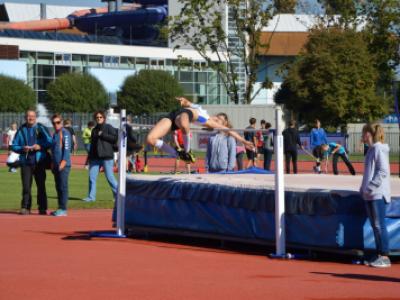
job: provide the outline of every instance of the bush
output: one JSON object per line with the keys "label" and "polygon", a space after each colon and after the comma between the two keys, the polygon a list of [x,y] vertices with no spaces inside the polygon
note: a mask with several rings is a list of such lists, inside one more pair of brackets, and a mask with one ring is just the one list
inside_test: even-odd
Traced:
{"label": "bush", "polygon": [[74,73],[67,73],[59,77],[47,86],[48,92],[48,101],[47,105],[50,110],[54,112],[92,112],[97,110],[106,108],[108,104],[108,96],[101,82],[91,75]]}
{"label": "bush", "polygon": [[170,111],[178,107],[178,103],[174,98],[183,94],[183,90],[178,81],[168,72],[159,70],[141,70],[140,72],[132,76],[127,77],[118,96],[118,104],[120,108],[125,108],[128,112],[133,113],[138,115],[143,114],[150,114],[158,112],[165,112]]}
{"label": "bush", "polygon": [[36,104],[36,96],[34,90],[23,82],[22,80],[17,79],[3,75],[0,75],[0,112],[23,112],[28,109],[33,108]]}

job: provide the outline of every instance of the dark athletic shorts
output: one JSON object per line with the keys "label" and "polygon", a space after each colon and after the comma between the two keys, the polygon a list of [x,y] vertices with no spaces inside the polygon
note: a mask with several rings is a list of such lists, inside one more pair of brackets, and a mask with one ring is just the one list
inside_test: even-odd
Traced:
{"label": "dark athletic shorts", "polygon": [[246,149],[246,155],[248,160],[254,160],[256,157],[256,153],[254,151]]}
{"label": "dark athletic shorts", "polygon": [[193,112],[190,110],[185,108],[181,108],[179,109],[174,111],[169,114],[166,118],[170,119],[172,123],[171,130],[174,131],[180,128],[176,127],[175,120],[180,114],[184,113],[187,113],[189,117],[189,121],[192,122],[193,120]]}

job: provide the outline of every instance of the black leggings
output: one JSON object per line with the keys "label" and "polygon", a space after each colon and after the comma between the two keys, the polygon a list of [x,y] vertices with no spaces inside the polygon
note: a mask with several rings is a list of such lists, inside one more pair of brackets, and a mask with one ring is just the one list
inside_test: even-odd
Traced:
{"label": "black leggings", "polygon": [[296,174],[297,174],[297,150],[294,150],[290,151],[286,151],[285,154],[286,174],[290,174],[290,162],[292,159],[293,169],[293,173]]}
{"label": "black leggings", "polygon": [[337,175],[339,174],[337,166],[339,156],[340,156],[345,163],[349,171],[352,175],[355,175],[355,171],[354,168],[348,158],[347,154],[345,153],[341,154],[335,153],[333,156],[332,162],[333,166],[333,172],[336,176]]}

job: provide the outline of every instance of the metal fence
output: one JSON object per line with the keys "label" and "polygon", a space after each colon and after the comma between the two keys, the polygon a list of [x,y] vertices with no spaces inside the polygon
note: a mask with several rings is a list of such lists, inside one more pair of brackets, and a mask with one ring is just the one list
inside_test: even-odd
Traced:
{"label": "metal fence", "polygon": [[[81,138],[81,131],[86,127],[88,122],[93,119],[93,115],[90,113],[63,113],[64,120],[65,118],[71,119],[74,129],[77,135],[79,149],[83,149],[83,144]],[[24,123],[24,113],[0,113],[0,137],[3,137],[12,122],[17,122],[19,126],[20,124]],[[349,132],[347,139],[346,146],[350,154],[358,153],[362,153],[361,140],[361,126],[352,132]],[[385,140],[389,145],[392,153],[400,153],[400,142],[399,131],[397,127],[385,128]],[[132,123],[137,124],[142,124],[151,125],[156,123],[166,113],[159,113],[149,116],[131,116]],[[137,131],[137,138],[139,143],[144,143],[145,137],[149,129],[139,128]],[[0,147],[4,149],[4,137],[0,141]],[[197,133],[194,133],[193,137],[193,141],[198,139]],[[198,143],[195,143],[194,147],[194,149]],[[166,140],[170,139],[169,135]]]}

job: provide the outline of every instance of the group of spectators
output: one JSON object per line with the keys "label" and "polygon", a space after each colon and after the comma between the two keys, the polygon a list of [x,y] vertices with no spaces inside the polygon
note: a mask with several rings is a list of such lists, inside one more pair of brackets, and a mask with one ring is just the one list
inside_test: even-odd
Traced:
{"label": "group of spectators", "polygon": [[[244,129],[244,139],[254,144],[254,150],[247,149],[225,131],[220,131],[209,138],[205,161],[205,168],[207,172],[230,172],[235,170],[235,166],[238,171],[244,169],[243,158],[245,152],[248,160],[246,168],[259,167],[259,163],[263,158],[263,170],[271,171],[271,163],[274,151],[274,134],[271,128],[271,123],[261,120],[259,129],[256,125],[257,121],[254,117],[249,119],[249,126]],[[328,142],[325,130],[321,128],[321,124],[319,120],[315,120],[315,127],[311,130],[310,137],[312,154],[302,145],[299,134],[296,128],[296,122],[292,120],[288,123],[288,127],[283,132],[286,173],[291,173],[291,164],[293,173],[297,175],[298,169],[298,150],[301,149],[305,153],[311,156],[315,162],[313,169],[316,173],[322,173],[321,162],[325,160],[325,173],[328,173],[328,158],[332,155],[333,174],[338,175],[339,173],[337,165],[339,157],[343,160],[352,175],[355,175],[355,171],[349,159],[344,146],[334,142]],[[174,131],[173,135],[175,144],[178,150],[183,148],[183,143],[182,134],[179,129]],[[221,125],[232,128],[227,115],[224,113],[217,114],[217,120]],[[190,163],[186,163],[187,172],[190,173]],[[175,165],[175,173],[179,165],[179,158]]]}
{"label": "group of spectators", "polygon": [[[58,209],[50,213],[54,216],[66,216],[68,203],[68,181],[71,168],[71,154],[77,147],[77,141],[69,120],[64,120],[60,114],[54,114],[51,118],[54,131],[51,135],[47,127],[37,122],[36,111],[28,110],[25,114],[25,122],[17,130],[17,124],[13,123],[8,133],[9,157],[16,157],[13,162],[9,158],[7,162],[10,172],[15,172],[15,168],[19,166],[21,170],[22,195],[20,215],[27,215],[31,213],[32,202],[31,187],[34,178],[37,188],[37,204],[40,215],[47,215],[48,205],[46,189],[46,169],[50,169],[54,175],[55,187],[57,193]],[[83,137],[85,148],[88,153],[85,165],[89,168],[89,187],[88,196],[82,200],[90,203],[96,200],[96,181],[101,167],[104,172],[115,199],[117,191],[117,182],[113,174],[114,160],[114,149],[118,139],[118,131],[110,125],[105,123],[106,116],[104,112],[98,110],[94,115],[95,122],[88,122],[88,128],[84,129]]]}

